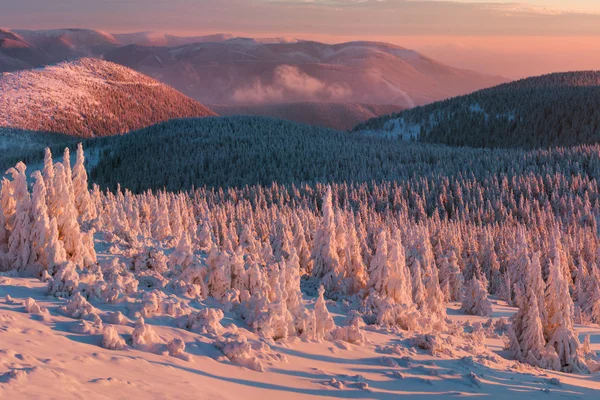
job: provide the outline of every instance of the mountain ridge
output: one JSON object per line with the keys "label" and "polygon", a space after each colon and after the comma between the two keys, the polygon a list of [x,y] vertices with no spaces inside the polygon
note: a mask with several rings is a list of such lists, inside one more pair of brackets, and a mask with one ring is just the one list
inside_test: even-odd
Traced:
{"label": "mountain ridge", "polygon": [[301,41],[290,43],[257,43],[253,41],[225,41],[218,43],[196,43],[175,47],[152,47],[133,45],[118,48],[108,52],[103,56],[108,60],[131,67],[167,83],[203,103],[218,104],[297,102],[313,101],[382,104],[397,104],[405,108],[455,96],[504,82],[505,78],[486,76],[472,71],[456,69],[399,46],[367,42],[353,42],[331,45],[308,41]]}

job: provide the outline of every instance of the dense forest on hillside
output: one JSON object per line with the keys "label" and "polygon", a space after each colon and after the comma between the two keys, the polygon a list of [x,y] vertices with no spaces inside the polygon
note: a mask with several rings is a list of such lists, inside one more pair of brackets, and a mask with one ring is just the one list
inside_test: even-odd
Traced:
{"label": "dense forest on hillside", "polygon": [[600,143],[600,72],[583,72],[561,73],[526,79],[483,90],[467,95],[367,121],[358,125],[353,131],[378,131],[387,132],[404,129],[391,122],[398,120],[403,122],[402,126],[416,127],[420,141],[446,144],[455,146],[494,147],[549,148],[556,146],[570,146],[584,144]]}
{"label": "dense forest on hillside", "polygon": [[60,152],[66,146],[70,146],[74,147],[77,143],[77,139],[69,135],[60,134],[52,132],[37,132],[18,129],[0,127],[0,172],[3,172],[20,161],[27,163],[34,163],[40,161],[46,146],[56,152]]}
{"label": "dense forest on hillside", "polygon": [[406,181],[413,179],[465,178],[483,181],[504,175],[509,179],[527,173],[542,177],[558,173],[583,173],[592,177],[600,175],[600,163],[592,147],[529,152],[516,149],[476,149],[394,141],[351,133],[339,132],[282,121],[256,117],[216,118],[177,120],[158,125],[124,136],[95,139],[83,143],[90,153],[98,152],[99,162],[91,170],[92,181],[115,190],[118,184],[137,193],[147,189],[188,190],[194,187],[241,187],[254,184],[269,185],[274,182],[281,184],[327,182]]}
{"label": "dense forest on hillside", "polygon": [[[376,154],[377,149],[368,150],[369,144],[378,142],[355,135],[279,120],[260,117],[228,117],[224,118],[191,119],[175,120],[160,124],[120,137],[98,139],[89,141],[84,144],[88,150],[101,149],[100,162],[92,169],[91,178],[103,187],[116,188],[116,183],[135,191],[153,189],[184,190],[202,186],[243,186],[247,184],[269,184],[276,181],[281,183],[327,181],[337,181],[348,178],[351,174],[358,179],[385,179],[386,173],[372,175],[380,167],[382,160],[378,157],[393,157],[393,152],[388,150],[383,154]],[[373,156],[364,161],[368,166],[355,162],[358,151],[373,151]]]}

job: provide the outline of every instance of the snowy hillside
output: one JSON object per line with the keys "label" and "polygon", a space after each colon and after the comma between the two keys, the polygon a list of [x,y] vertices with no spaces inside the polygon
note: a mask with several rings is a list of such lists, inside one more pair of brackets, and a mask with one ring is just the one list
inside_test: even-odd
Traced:
{"label": "snowy hillside", "polygon": [[172,118],[209,116],[214,113],[193,100],[179,93],[173,89],[150,78],[125,67],[104,61],[92,59],[80,59],[41,68],[10,73],[0,74],[0,126],[26,130],[55,132],[84,137],[103,136],[123,133]]}
{"label": "snowy hillside", "polygon": [[[484,326],[484,338],[473,333],[490,322],[487,318],[462,315],[455,303],[449,306],[450,319],[465,332],[447,336],[463,349],[444,354],[408,345],[417,335],[396,335],[385,329],[371,328],[363,329],[364,343],[349,343],[341,340],[316,342],[294,339],[267,344],[245,329],[237,328],[240,336],[269,353],[259,354],[264,372],[258,372],[229,359],[214,345],[216,334],[198,333],[179,328],[173,318],[155,317],[144,320],[157,333],[158,341],[184,343],[183,353],[170,355],[166,344],[134,348],[132,342],[135,320],[128,316],[125,306],[95,304],[102,323],[75,319],[59,310],[66,301],[47,297],[45,284],[33,279],[0,277],[0,324],[2,343],[0,350],[0,396],[17,400],[29,398],[62,399],[85,395],[86,400],[134,398],[153,393],[169,398],[190,399],[261,399],[352,398],[391,399],[401,395],[466,397],[476,395],[490,395],[494,398],[528,399],[541,393],[544,398],[591,398],[599,389],[589,377],[544,371],[523,365],[514,370],[515,362],[501,358],[503,343],[496,332]],[[494,303],[493,325],[514,313],[514,309],[505,306]],[[113,338],[121,337],[126,343],[123,348],[113,350],[102,348],[109,343],[104,332],[115,332]],[[48,309],[46,314],[29,313],[24,302],[31,297],[38,306]],[[240,321],[230,318],[228,312],[222,323],[224,332],[235,331]],[[338,321],[344,320],[344,312],[328,301],[328,309]],[[579,327],[580,334],[592,334],[596,341],[600,338],[600,329]],[[120,321],[114,316],[119,309],[123,315]],[[600,352],[600,345],[597,341],[592,348]],[[119,257],[108,254],[106,260]],[[208,309],[199,302],[196,307]]]}
{"label": "snowy hillside", "polygon": [[452,99],[381,117],[358,124],[354,129],[368,135],[417,139],[426,142],[483,147],[524,147],[528,148],[579,145],[600,142],[600,73],[595,71],[554,74],[513,82]]}

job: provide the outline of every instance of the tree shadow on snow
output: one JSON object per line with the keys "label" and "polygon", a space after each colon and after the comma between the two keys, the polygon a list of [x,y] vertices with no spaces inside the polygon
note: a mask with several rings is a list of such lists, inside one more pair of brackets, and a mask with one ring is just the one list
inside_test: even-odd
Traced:
{"label": "tree shadow on snow", "polygon": [[[308,396],[330,397],[352,399],[373,399],[390,400],[398,398],[398,393],[376,393],[369,390],[365,390],[356,388],[346,389],[337,389],[333,387],[321,389],[299,388],[286,386],[273,383],[262,382],[226,376],[221,376],[205,371],[169,363],[157,362],[152,362],[155,364],[166,366],[197,374],[205,377],[222,381],[228,383],[243,385],[260,389],[277,391],[298,394]],[[407,393],[414,397],[429,397],[439,395],[439,393],[427,393],[421,392],[419,393]],[[314,376],[315,381],[322,380],[323,375],[319,374]],[[331,379],[331,376],[326,377]]]}

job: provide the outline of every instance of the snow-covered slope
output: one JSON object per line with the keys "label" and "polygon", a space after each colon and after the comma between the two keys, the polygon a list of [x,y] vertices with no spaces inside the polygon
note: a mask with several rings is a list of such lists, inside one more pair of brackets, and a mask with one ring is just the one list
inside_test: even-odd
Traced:
{"label": "snow-covered slope", "polygon": [[22,71],[0,75],[0,126],[37,131],[50,131],[85,137],[102,136],[122,133],[173,118],[215,115],[214,113],[195,101],[167,86],[128,68],[108,62],[94,59],[80,59],[37,69]]}
{"label": "snow-covered slope", "polygon": [[210,105],[210,108],[220,115],[241,115],[264,116],[288,120],[310,125],[315,125],[340,130],[347,130],[368,119],[401,111],[403,107],[392,105],[384,105],[341,103],[310,102],[294,103],[260,104],[252,105]]}
{"label": "snow-covered slope", "polygon": [[[292,339],[269,344],[258,341],[255,335],[240,327],[238,332],[264,351],[264,372],[258,372],[231,361],[214,344],[214,336],[209,333],[201,334],[181,329],[164,317],[148,318],[146,322],[164,342],[180,338],[185,345],[185,356],[169,355],[166,345],[136,349],[129,344],[117,350],[102,349],[103,334],[98,324],[70,317],[58,310],[66,301],[46,297],[46,284],[32,279],[0,277],[0,397],[9,399],[132,399],[153,394],[162,398],[193,399],[317,399],[340,398],[392,399],[404,396],[435,398],[446,396],[458,397],[485,396],[492,398],[530,399],[541,394],[545,398],[592,398],[600,388],[594,377],[539,370],[504,358],[502,339],[492,333],[481,343],[473,343],[472,329],[488,322],[487,318],[463,315],[456,304],[449,307],[450,318],[466,333],[447,336],[464,350],[433,354],[409,344],[419,334],[399,333],[375,328],[364,331],[366,343],[356,344],[340,341],[316,343]],[[109,315],[119,310],[127,314],[125,305],[95,305],[105,327],[113,327],[126,342],[131,341],[135,322],[128,316],[118,324]],[[498,302],[494,306],[492,324],[516,311]],[[24,302],[28,297],[49,310],[47,314],[27,313]],[[579,327],[579,333],[593,334],[595,352],[600,350],[600,329]],[[344,320],[343,311],[330,302],[328,307],[337,320]],[[223,333],[232,331],[239,321],[232,321],[227,315]],[[117,256],[106,254],[105,263]],[[7,294],[13,299],[7,302]]]}

